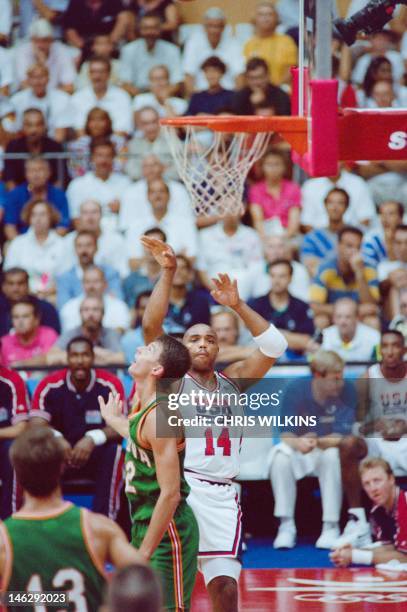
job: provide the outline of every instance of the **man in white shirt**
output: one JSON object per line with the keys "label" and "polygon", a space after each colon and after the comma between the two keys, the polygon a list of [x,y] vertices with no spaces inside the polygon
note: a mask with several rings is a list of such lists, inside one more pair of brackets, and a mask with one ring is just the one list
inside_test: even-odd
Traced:
{"label": "man in white shirt", "polygon": [[399,83],[404,73],[404,65],[401,53],[392,49],[392,35],[390,31],[386,30],[382,30],[370,36],[370,40],[371,44],[368,48],[368,52],[359,59],[356,64],[352,74],[352,82],[360,85],[362,84],[370,63],[374,57],[380,56],[384,56],[391,62],[392,66],[393,80],[394,84]]}
{"label": "man in white shirt", "polygon": [[133,224],[129,228],[126,235],[127,241],[127,252],[130,262],[130,267],[135,267],[137,263],[143,256],[143,250],[140,238],[147,230],[157,226],[165,232],[167,238],[167,242],[171,244],[175,253],[181,253],[185,255],[189,258],[194,258],[197,254],[197,229],[191,217],[184,217],[175,212],[170,212],[168,207],[170,198],[170,194],[169,189],[165,181],[161,179],[156,179],[148,183],[148,198],[150,205],[149,215],[135,216]]}
{"label": "man in white shirt", "polygon": [[80,206],[84,201],[93,198],[100,202],[102,209],[102,217],[101,226],[104,231],[117,229],[121,198],[126,188],[131,184],[128,177],[119,173],[113,172],[113,165],[115,154],[115,146],[108,140],[102,139],[93,143],[91,150],[91,157],[95,170],[87,172],[84,176],[72,180],[66,192],[71,218],[75,219],[79,216]]}
{"label": "man in white shirt", "polygon": [[[4,48],[0,46],[0,96],[8,96],[10,92],[10,87],[15,83],[15,77],[13,67],[12,55],[12,51]],[[6,115],[11,111],[8,100],[2,99],[1,101],[3,107],[1,113],[2,117]]]}
{"label": "man in white shirt", "polygon": [[343,166],[338,175],[331,177],[310,178],[302,185],[302,206],[301,223],[309,230],[314,228],[325,227],[329,224],[329,221],[324,203],[326,196],[330,190],[335,187],[339,187],[345,190],[350,196],[350,203],[344,216],[344,223],[352,225],[366,227],[373,223],[377,216],[371,194],[365,181],[361,178],[343,169]]}
{"label": "man in white shirt", "polygon": [[[142,178],[127,188],[123,194],[119,216],[119,229],[124,231],[135,222],[135,217],[144,217],[148,215],[151,207],[148,198],[148,182],[157,179],[163,179],[165,174],[165,166],[161,161],[158,156],[151,154],[143,158],[141,162]],[[181,182],[173,180],[166,181],[170,194],[168,209],[169,213],[175,213],[181,217],[191,217],[193,220],[193,213],[189,196],[187,191]]]}
{"label": "man in white shirt", "polygon": [[124,46],[121,52],[121,77],[124,89],[134,96],[143,91],[147,90],[149,86],[148,74],[153,66],[162,65],[167,66],[170,76],[170,83],[174,92],[179,86],[182,80],[180,51],[176,45],[160,39],[161,31],[161,22],[159,16],[148,14],[141,18],[139,28],[140,38]]}
{"label": "man in white shirt", "polygon": [[103,271],[96,266],[91,266],[84,271],[83,278],[83,294],[68,301],[63,307],[60,312],[60,319],[63,333],[73,328],[81,325],[80,305],[85,297],[97,297],[103,300],[104,308],[103,326],[116,329],[122,331],[128,328],[130,324],[130,314],[127,306],[124,301],[107,294],[107,283]]}
{"label": "man in white shirt", "polygon": [[251,276],[258,273],[259,267],[265,267],[265,262],[263,257],[261,240],[257,232],[251,228],[242,224],[240,215],[229,215],[220,222],[199,232],[198,243],[198,261],[196,266],[199,272],[199,276],[203,285],[210,290],[214,287],[211,278],[217,277],[220,272],[227,270],[231,277],[237,280],[239,293],[244,301],[250,297]]}
{"label": "man in white shirt", "polygon": [[354,361],[369,361],[372,357],[373,352],[376,346],[380,345],[380,333],[375,329],[362,323],[358,322],[358,306],[355,301],[349,298],[340,298],[334,303],[333,318],[333,325],[323,330],[323,334],[322,349],[329,351],[333,351],[339,355],[345,362]]}
{"label": "man in white shirt", "polygon": [[165,179],[177,179],[178,176],[167,140],[160,126],[158,111],[151,107],[145,107],[138,112],[137,121],[137,126],[140,133],[133,136],[128,145],[129,158],[126,167],[126,173],[134,180],[139,180],[142,176],[141,168],[143,159],[148,155],[153,154],[159,157],[166,167]]}
{"label": "man in white shirt", "polygon": [[171,95],[172,88],[170,82],[170,73],[168,67],[164,65],[157,65],[149,70],[149,88],[150,92],[142,93],[135,96],[133,103],[133,111],[136,112],[145,107],[152,107],[159,113],[160,117],[171,117],[185,114],[188,104],[186,100]]}
{"label": "man in white shirt", "polygon": [[13,5],[11,0],[0,0],[0,42],[7,45],[11,31],[13,20]]}
{"label": "man in white shirt", "polygon": [[67,46],[58,41],[54,41],[53,29],[50,23],[45,19],[38,19],[31,24],[29,31],[30,40],[17,46],[14,52],[16,78],[18,87],[24,87],[26,83],[26,73],[30,66],[37,62],[46,65],[49,71],[49,85],[52,89],[58,87],[67,93],[72,94],[74,89],[74,84],[76,77],[76,71],[72,54]]}
{"label": "man in white shirt", "polygon": [[236,39],[227,34],[225,30],[226,18],[222,10],[218,8],[212,7],[205,13],[203,27],[192,34],[191,38],[187,40],[183,54],[183,69],[185,76],[185,84],[188,95],[198,91],[208,89],[208,83],[201,68],[204,61],[210,57],[215,56],[222,60],[227,65],[227,70],[222,79],[221,84],[224,88],[232,90],[243,85],[243,74],[245,70],[245,62],[243,54],[242,44]]}
{"label": "man in white shirt", "polygon": [[49,136],[60,142],[65,141],[66,130],[73,125],[73,117],[71,113],[71,97],[66,93],[57,89],[48,88],[49,78],[49,73],[48,69],[44,64],[38,64],[31,65],[27,72],[27,83],[28,87],[12,96],[10,100],[11,105],[16,116],[15,123],[15,127],[16,131],[21,130],[24,111],[30,108],[35,108],[41,110],[46,120]]}
{"label": "man in white shirt", "polygon": [[[127,258],[125,252],[125,238],[118,232],[113,230],[103,231],[101,226],[102,214],[102,208],[99,202],[91,199],[81,203],[79,210],[79,217],[77,218],[76,225],[78,231],[88,231],[93,233],[97,238],[97,250],[94,260],[97,265],[102,266],[110,265],[113,268],[120,274],[121,278],[125,278],[129,273]],[[77,264],[77,259],[74,246],[77,230],[67,234],[64,239],[64,257],[63,266],[60,272],[68,270]]]}
{"label": "man in white shirt", "polygon": [[91,86],[85,87],[77,92],[72,96],[72,104],[74,120],[73,126],[78,132],[82,132],[85,126],[88,114],[91,109],[96,107],[101,108],[108,112],[112,121],[113,131],[118,134],[125,135],[132,133],[133,125],[131,105],[131,98],[123,89],[109,84],[111,65],[109,60],[104,57],[94,57],[89,62],[89,78],[91,82]]}

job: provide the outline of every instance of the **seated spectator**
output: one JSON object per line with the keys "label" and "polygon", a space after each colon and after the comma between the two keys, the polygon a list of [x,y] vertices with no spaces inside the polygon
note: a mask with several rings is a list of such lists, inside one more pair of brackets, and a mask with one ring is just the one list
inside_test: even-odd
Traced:
{"label": "seated spectator", "polygon": [[186,42],[183,53],[183,70],[185,77],[185,87],[188,95],[192,95],[193,92],[207,89],[208,83],[202,68],[203,63],[210,57],[217,56],[227,67],[220,84],[226,89],[231,90],[242,86],[243,82],[244,61],[241,44],[238,40],[226,32],[226,16],[220,8],[212,7],[207,10],[203,17],[203,28],[195,31]]}
{"label": "seated spectator", "polygon": [[95,364],[100,366],[112,364],[119,364],[124,363],[124,357],[120,343],[120,335],[113,329],[104,327],[102,323],[104,314],[104,309],[103,302],[100,298],[94,297],[85,297],[80,305],[80,309],[81,325],[68,331],[58,338],[55,344],[44,357],[43,364],[62,365],[67,365],[67,347],[70,341],[77,336],[81,336],[86,338],[92,342],[95,358]]}
{"label": "seated spectator", "polygon": [[377,268],[377,274],[380,285],[381,294],[384,300],[384,305],[390,320],[397,314],[399,309],[398,300],[399,291],[407,287],[407,225],[400,224],[396,227],[394,235],[393,246],[394,261],[385,260],[380,263]]}
{"label": "seated spectator", "polygon": [[120,209],[120,201],[125,189],[130,185],[129,177],[113,171],[114,160],[116,152],[114,145],[110,140],[99,139],[92,142],[91,151],[91,158],[94,170],[89,171],[83,176],[72,180],[66,192],[69,205],[70,215],[74,222],[79,216],[80,205],[86,200],[96,198],[102,206],[102,229],[107,230],[115,230],[118,225],[118,216]]}
{"label": "seated spectator", "polygon": [[364,260],[366,264],[376,268],[381,262],[394,259],[394,239],[395,231],[398,225],[402,224],[404,212],[404,207],[400,202],[394,201],[385,201],[379,204],[378,209],[380,225],[379,228],[374,229],[365,234],[362,244],[362,251]]}
{"label": "seated spectator", "polygon": [[24,111],[34,108],[39,109],[47,119],[48,135],[53,138],[58,142],[62,142],[66,139],[67,131],[73,124],[74,116],[71,112],[71,98],[67,93],[58,89],[48,87],[49,81],[49,72],[47,67],[43,64],[38,63],[30,66],[27,72],[27,88],[18,92],[11,97],[10,101],[15,117],[15,130],[18,131],[22,128]]}
{"label": "seated spectator", "polygon": [[152,154],[158,157],[166,165],[165,179],[177,179],[178,175],[176,170],[169,146],[164,134],[161,130],[159,120],[159,115],[157,111],[150,107],[146,107],[138,112],[137,124],[140,134],[135,134],[129,142],[129,157],[126,167],[126,172],[132,180],[138,180],[142,178],[142,162],[145,157]]}
{"label": "seated spectator", "polygon": [[369,520],[373,531],[374,539],[378,545],[364,548],[350,545],[344,545],[337,548],[330,554],[331,561],[338,567],[347,567],[352,564],[361,564],[369,566],[397,561],[401,564],[406,564],[407,556],[405,545],[407,535],[405,530],[407,522],[406,516],[407,498],[407,492],[397,486],[394,473],[388,462],[380,458],[374,457],[369,457],[360,464],[360,475],[363,488],[372,503]]}
{"label": "seated spectator", "polygon": [[132,363],[137,349],[145,344],[142,327],[142,318],[147,305],[148,300],[151,295],[151,291],[143,291],[138,293],[134,304],[134,322],[132,328],[126,331],[121,338],[121,347],[125,357],[125,363],[127,364]]}
{"label": "seated spectator", "polygon": [[68,464],[63,476],[63,481],[81,478],[91,478],[95,484],[95,493],[92,505],[93,510],[115,518],[118,508],[118,494],[122,477],[122,450],[119,437],[110,427],[106,427],[100,411],[98,396],[107,400],[110,393],[118,394],[125,406],[124,389],[119,379],[108,371],[93,368],[95,358],[92,342],[83,336],[71,339],[67,347],[67,356],[68,368],[45,376],[36,388],[32,401],[31,424],[51,427],[59,433],[68,457]]}
{"label": "seated spectator", "polygon": [[123,47],[121,53],[121,79],[123,87],[132,97],[149,89],[149,81],[148,76],[151,69],[158,65],[165,65],[169,72],[169,79],[171,87],[170,94],[173,95],[178,89],[182,80],[180,50],[176,45],[160,39],[161,31],[161,23],[160,16],[155,13],[147,13],[141,19],[139,25],[139,38]]}
{"label": "seated spectator", "polygon": [[271,289],[268,294],[252,299],[247,304],[267,320],[273,323],[284,335],[288,343],[286,354],[288,360],[301,358],[305,352],[311,352],[320,347],[313,341],[314,327],[312,312],[307,303],[291,295],[288,289],[292,279],[293,269],[290,261],[281,259],[275,261],[269,265],[269,272],[271,279]]}
{"label": "seated spectator", "polygon": [[173,88],[170,83],[170,73],[168,67],[164,65],[158,65],[151,68],[148,75],[149,79],[149,92],[139,94],[135,96],[132,107],[135,113],[146,107],[150,107],[155,109],[159,113],[160,117],[172,117],[185,114],[187,103],[184,99],[172,95]]}
{"label": "seated spectator", "polygon": [[45,201],[50,203],[59,215],[59,220],[56,227],[59,234],[64,234],[68,231],[70,224],[68,206],[68,202],[64,191],[50,184],[51,168],[48,160],[39,157],[35,157],[25,161],[25,182],[9,192],[6,197],[5,216],[4,220],[5,224],[5,234],[7,239],[11,240],[16,237],[19,233],[23,233],[28,229],[28,225],[23,220],[21,215],[26,205],[32,202],[39,201]]}
{"label": "seated spectator", "polygon": [[92,143],[99,139],[108,139],[114,144],[116,153],[113,166],[114,172],[120,172],[124,170],[125,159],[121,156],[127,152],[127,142],[125,137],[117,134],[113,133],[112,121],[108,112],[96,106],[89,111],[84,129],[84,134],[73,140],[67,143],[67,149],[70,154],[70,158],[68,164],[69,173],[71,178],[76,178],[85,174],[91,170],[91,151]]}
{"label": "seated spectator", "polygon": [[121,300],[107,293],[107,284],[103,270],[95,266],[90,266],[84,271],[82,280],[83,292],[82,294],[70,300],[65,304],[60,313],[62,328],[64,333],[76,327],[81,325],[80,310],[80,305],[85,297],[96,297],[103,300],[104,308],[103,326],[109,328],[117,329],[121,332],[129,327],[130,320],[129,311],[125,303]]}
{"label": "seated spectator", "polygon": [[293,238],[299,233],[300,225],[301,193],[300,187],[294,182],[287,179],[288,163],[286,155],[281,150],[273,149],[263,157],[261,166],[264,178],[250,188],[248,197],[253,224],[261,238],[274,233],[284,233],[287,238]]}
{"label": "seated spectator", "polygon": [[382,80],[375,83],[372,88],[371,97],[367,101],[367,108],[399,108],[402,106],[397,98],[396,92],[392,82]]}
{"label": "seated spectator", "polygon": [[319,548],[331,548],[339,535],[339,525],[342,503],[342,483],[340,449],[343,439],[350,435],[354,424],[357,399],[355,391],[351,384],[343,380],[344,362],[335,352],[321,350],[314,355],[310,365],[312,378],[294,381],[284,393],[283,416],[316,416],[316,427],[284,427],[281,434],[281,442],[272,448],[270,477],[275,501],[274,515],[280,519],[279,531],[273,544],[274,548],[294,548],[296,541],[296,528],[294,516],[296,501],[296,481],[308,475],[317,475],[319,482],[321,497],[323,526],[321,535],[315,544]]}
{"label": "seated spectator", "polygon": [[316,275],[318,268],[325,259],[334,255],[337,245],[338,237],[338,233],[344,226],[343,218],[349,205],[349,195],[345,190],[338,188],[333,188],[328,193],[324,200],[326,211],[328,218],[328,226],[325,228],[317,228],[305,234],[301,247],[301,261],[307,268],[311,277]]}
{"label": "seated spectator", "polygon": [[340,187],[348,193],[350,199],[348,207],[344,216],[344,222],[348,224],[364,226],[368,226],[377,219],[374,204],[368,187],[363,179],[345,170],[343,164],[341,164],[340,170],[336,176],[332,177],[327,177],[313,178],[306,180],[302,187],[302,202],[301,223],[308,231],[315,228],[324,227],[328,226],[328,216],[324,204],[324,200],[329,191],[336,187]]}
{"label": "seated spectator", "polygon": [[111,68],[111,64],[109,60],[103,57],[96,57],[90,58],[89,65],[89,77],[91,84],[78,91],[73,95],[71,100],[73,120],[73,126],[77,131],[78,135],[83,134],[88,114],[90,110],[96,107],[101,108],[108,112],[112,122],[113,132],[122,136],[126,136],[132,132],[133,128],[131,105],[131,98],[124,90],[109,83]]}
{"label": "seated spectator", "polygon": [[46,66],[49,72],[49,88],[59,88],[69,94],[73,94],[76,75],[76,69],[72,55],[67,46],[54,39],[53,29],[50,23],[45,19],[41,18],[32,22],[29,29],[30,40],[19,45],[15,51],[15,65],[18,89],[27,86],[26,78],[28,69],[35,63],[42,64]]}
{"label": "seated spectator", "polygon": [[[92,56],[102,57],[110,61],[110,66],[109,84],[115,86],[120,86],[120,60],[114,58],[115,52],[115,46],[109,36],[105,34],[101,34],[94,37],[91,47]],[[83,62],[75,84],[77,90],[91,86],[91,82],[89,76],[89,60]]]}
{"label": "seated spectator", "polygon": [[188,258],[183,255],[176,255],[177,267],[174,277],[169,299],[169,306],[168,311],[163,323],[163,327],[166,333],[171,334],[184,333],[187,328],[199,323],[209,325],[210,321],[210,299],[209,295],[205,290],[198,288],[190,288],[193,281],[194,271]]}
{"label": "seated spectator", "polygon": [[65,31],[65,37],[69,45],[74,47],[81,51],[82,55],[82,59],[86,59],[94,36],[101,34],[107,34],[114,45],[125,38],[130,25],[130,17],[127,11],[124,10],[122,3],[114,0],[70,0],[69,4],[63,16],[63,24]]}
{"label": "seated spectator", "polygon": [[225,109],[231,108],[233,95],[233,91],[224,88],[221,83],[223,77],[226,72],[227,68],[224,62],[216,56],[211,56],[204,61],[200,68],[204,74],[208,87],[202,91],[193,93],[190,99],[188,107],[185,113],[186,115],[211,114],[215,115]]}
{"label": "seated spectator", "polygon": [[253,115],[257,114],[257,110],[267,107],[273,109],[273,115],[291,115],[291,109],[290,98],[284,90],[270,82],[269,69],[265,60],[257,57],[254,57],[247,62],[245,75],[246,79],[246,86],[235,92],[231,101],[231,111],[236,114],[241,115]]}
{"label": "seated spectator", "polygon": [[370,65],[380,57],[384,57],[390,62],[392,75],[395,83],[399,83],[404,73],[404,65],[402,57],[399,51],[392,49],[393,43],[391,31],[384,29],[369,36],[370,42],[370,46],[364,47],[365,52],[363,56],[358,59],[352,73],[352,81],[357,84],[362,84],[370,67],[373,78],[383,78],[383,73],[376,74],[374,70],[381,69],[380,63],[374,64],[374,68]]}
{"label": "seated spectator", "polygon": [[59,214],[52,205],[45,201],[29,202],[22,211],[22,219],[29,227],[27,232],[14,238],[10,244],[5,257],[4,270],[21,266],[29,274],[30,290],[35,294],[46,299],[54,297],[56,289],[55,284],[55,276],[58,270],[63,253],[63,238],[53,229],[59,221]]}
{"label": "seated spectator", "polygon": [[28,297],[14,303],[11,308],[11,315],[13,331],[1,338],[0,349],[0,362],[6,367],[11,365],[15,366],[24,364],[26,360],[36,355],[45,354],[54,344],[58,336],[54,329],[40,325],[40,314],[36,303],[32,298]]}
{"label": "seated spectator", "polygon": [[79,214],[76,223],[77,231],[70,232],[64,239],[64,260],[61,266],[61,271],[65,271],[70,269],[75,266],[78,262],[75,251],[75,239],[78,232],[83,231],[91,232],[97,239],[97,251],[95,255],[95,263],[100,266],[110,266],[119,273],[121,277],[125,277],[129,271],[126,255],[123,248],[124,244],[124,237],[119,233],[113,230],[103,231],[101,226],[102,212],[101,204],[94,200],[86,200],[80,205]]}
{"label": "seated spectator", "polygon": [[159,15],[161,20],[161,38],[170,41],[176,42],[177,33],[178,27],[181,22],[178,6],[173,0],[133,0],[131,8],[136,17],[137,23],[139,23],[144,15],[153,13]]}
{"label": "seated spectator", "polygon": [[253,351],[253,346],[240,346],[238,342],[239,340],[239,321],[234,312],[227,310],[216,310],[211,314],[210,327],[215,331],[219,347],[217,359],[217,369],[221,368],[227,364],[247,358]]}
{"label": "seated spectator", "polygon": [[310,278],[307,270],[304,265],[293,258],[293,249],[287,241],[282,235],[273,235],[266,238],[264,245],[264,251],[265,265],[259,270],[257,274],[253,275],[250,295],[254,297],[258,297],[268,292],[271,287],[271,280],[268,268],[270,264],[277,260],[284,259],[289,261],[293,269],[292,279],[289,286],[289,292],[295,297],[308,302],[309,298]]}
{"label": "seated spectator", "polygon": [[7,45],[9,41],[10,36],[13,24],[13,6],[11,0],[1,0],[0,9],[1,18],[0,27],[0,45]]}
{"label": "seated spectator", "polygon": [[29,277],[27,272],[21,268],[15,267],[3,272],[0,294],[0,337],[8,333],[12,329],[11,310],[13,304],[30,296],[30,298],[36,306],[39,313],[40,321],[40,325],[53,328],[59,334],[61,330],[58,313],[53,305],[47,301],[41,300],[35,296],[29,294]]}
{"label": "seated spectator", "polygon": [[250,296],[251,276],[257,273],[260,266],[264,265],[261,241],[256,231],[241,223],[241,215],[227,215],[223,220],[212,226],[201,230],[198,235],[198,251],[199,255],[197,266],[200,282],[209,290],[213,290],[213,284],[211,279],[216,277],[226,269],[229,275],[238,282],[239,293],[243,300],[247,300]]}
{"label": "seated spectator", "polygon": [[[77,264],[65,273],[61,274],[56,277],[57,294],[57,305],[59,310],[71,299],[79,296],[82,292],[82,279],[85,270],[96,263],[94,261],[97,250],[97,238],[91,231],[82,230],[77,233],[74,241]],[[109,293],[121,299],[122,295],[120,277],[117,271],[108,265],[99,265],[104,273],[108,287]]]}
{"label": "seated spectator", "polygon": [[23,380],[17,372],[7,369],[0,364],[0,394],[2,405],[2,412],[0,420],[0,477],[2,484],[0,491],[0,520],[4,521],[8,517],[17,510],[15,493],[16,489],[15,474],[9,458],[9,450],[13,440],[19,436],[26,428],[29,415],[29,403],[28,394]]}
{"label": "seated spectator", "polygon": [[333,351],[339,355],[345,362],[354,361],[369,361],[374,355],[375,349],[380,343],[380,333],[371,327],[358,321],[358,304],[349,298],[340,298],[334,303],[332,319],[333,325],[324,329],[323,332],[322,349],[329,351]]}
{"label": "seated spectator", "polygon": [[[10,95],[10,91],[13,87],[15,81],[14,68],[11,55],[12,51],[4,48],[0,46],[0,95],[6,98]],[[2,118],[8,112],[9,106],[8,104],[4,105],[4,98],[2,98],[3,105],[2,112]],[[6,106],[6,111],[4,111],[4,106]],[[1,32],[0,35],[1,38]]]}
{"label": "seated spectator", "polygon": [[[123,232],[134,223],[135,217],[142,217],[148,215],[150,207],[148,199],[148,183],[153,180],[164,178],[166,166],[162,162],[158,156],[153,154],[147,154],[141,161],[141,170],[142,178],[129,186],[123,193],[119,215],[119,227]],[[176,213],[181,217],[189,217],[194,218],[189,195],[185,187],[180,181],[174,180],[168,180],[167,183],[170,194],[170,199],[168,205],[169,211]]]}
{"label": "seated spectator", "polygon": [[[45,120],[42,111],[34,108],[31,108],[24,111],[23,115],[22,136],[10,141],[5,150],[5,154],[20,154],[24,153],[28,156],[40,156],[44,154],[59,154],[63,152],[61,145],[47,136],[47,129]],[[6,157],[3,174],[3,179],[7,185],[7,189],[12,189],[25,181],[25,159],[7,159]],[[52,159],[49,161],[51,171],[50,182],[53,184],[58,183],[61,187],[63,180],[63,176],[66,175],[66,166],[65,161],[61,160]]]}
{"label": "seated spectator", "polygon": [[276,30],[279,20],[278,12],[271,2],[263,1],[256,5],[254,22],[255,24],[255,35],[246,42],[244,49],[244,55],[247,60],[254,57],[258,57],[263,59],[267,62],[269,69],[270,79],[273,85],[279,86],[285,83],[289,83],[291,79],[290,68],[296,65],[298,61],[297,54],[298,52],[296,44],[290,36],[276,32]]}
{"label": "seated spectator", "polygon": [[373,327],[379,328],[377,317],[377,304],[379,297],[379,290],[376,270],[364,264],[360,249],[363,235],[359,229],[351,226],[346,226],[338,233],[338,240],[337,255],[322,262],[313,281],[311,288],[311,304],[314,311],[317,327],[322,329],[329,325],[332,318],[334,303],[338,298],[349,297],[358,303],[358,317],[366,322],[373,323]]}
{"label": "seated spectator", "polygon": [[153,227],[158,227],[164,231],[170,244],[176,253],[183,253],[190,258],[194,258],[197,254],[197,230],[191,217],[185,218],[180,218],[178,214],[170,211],[168,207],[170,195],[168,186],[164,180],[160,179],[156,179],[148,183],[148,198],[150,206],[149,213],[140,218],[135,218],[133,224],[129,227],[126,235],[127,245],[127,254],[130,261],[130,266],[133,270],[138,264],[137,260],[143,256],[142,246],[139,240],[142,235],[149,229]]}
{"label": "seated spectator", "polygon": [[[143,255],[138,269],[131,272],[128,277],[124,279],[123,286],[124,298],[130,309],[136,302],[140,293],[152,290],[160,274],[160,266],[147,248],[143,247]],[[166,235],[161,229],[153,227],[145,232],[144,236],[155,238],[167,243]]]}
{"label": "seated spectator", "polygon": [[389,325],[389,329],[393,329],[398,331],[402,333],[404,337],[406,346],[407,344],[407,288],[403,289],[400,289],[398,297],[399,312],[392,320]]}

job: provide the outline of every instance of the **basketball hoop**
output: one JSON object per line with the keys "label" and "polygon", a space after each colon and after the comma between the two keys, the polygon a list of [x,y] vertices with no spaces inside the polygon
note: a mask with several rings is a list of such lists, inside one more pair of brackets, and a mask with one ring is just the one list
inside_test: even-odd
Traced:
{"label": "basketball hoop", "polygon": [[[243,210],[243,196],[246,178],[252,165],[263,156],[274,133],[290,131],[295,140],[301,139],[301,152],[306,152],[306,119],[297,117],[239,117],[233,116],[209,117],[181,117],[161,120],[178,173],[190,195],[196,215],[223,217],[228,214],[240,214]],[[210,130],[208,142],[206,137],[208,128]],[[183,138],[178,134],[181,128],[183,132]]]}

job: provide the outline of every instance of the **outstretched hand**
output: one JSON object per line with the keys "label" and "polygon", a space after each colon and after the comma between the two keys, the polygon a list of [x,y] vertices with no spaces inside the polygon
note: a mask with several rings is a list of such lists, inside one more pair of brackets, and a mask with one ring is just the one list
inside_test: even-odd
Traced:
{"label": "outstretched hand", "polygon": [[174,252],[171,246],[158,239],[147,236],[142,236],[140,240],[144,248],[150,252],[153,256],[159,265],[164,269],[171,269],[175,270],[177,266],[176,257]]}
{"label": "outstretched hand", "polygon": [[109,397],[106,403],[102,396],[98,396],[99,405],[101,414],[105,422],[108,423],[112,418],[119,417],[123,416],[123,403],[118,394],[109,393]]}
{"label": "outstretched hand", "polygon": [[219,304],[233,308],[237,306],[240,302],[240,298],[237,285],[237,281],[235,280],[232,281],[227,274],[219,274],[217,279],[213,278],[212,280],[215,286],[215,289],[211,291],[211,295]]}

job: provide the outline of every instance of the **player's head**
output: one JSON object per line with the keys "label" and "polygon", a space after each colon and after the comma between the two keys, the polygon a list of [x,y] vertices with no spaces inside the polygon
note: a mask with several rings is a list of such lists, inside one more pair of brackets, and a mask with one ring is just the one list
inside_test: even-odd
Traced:
{"label": "player's head", "polygon": [[118,570],[113,576],[109,584],[106,600],[106,606],[103,607],[103,612],[160,612],[163,608],[162,594],[160,581],[155,573],[150,567],[134,564]]}
{"label": "player's head", "polygon": [[388,369],[399,367],[403,362],[405,350],[405,343],[403,334],[397,330],[388,330],[382,334],[380,346],[382,358],[382,362]]}
{"label": "player's head", "polygon": [[367,495],[375,505],[386,506],[393,501],[395,486],[395,478],[391,468],[388,462],[381,458],[367,458],[359,465],[359,471],[362,485]]}
{"label": "player's head", "polygon": [[216,333],[209,325],[203,324],[196,324],[189,328],[185,333],[183,337],[183,343],[188,349],[191,359],[192,365],[192,369],[202,373],[212,371],[214,366],[219,349],[218,339]]}
{"label": "player's head", "polygon": [[87,337],[77,336],[70,340],[67,346],[67,362],[72,381],[79,384],[89,379],[91,369],[94,363],[94,352],[92,343]]}
{"label": "player's head", "polygon": [[129,373],[135,381],[144,381],[150,377],[164,379],[179,379],[183,377],[189,369],[191,365],[191,360],[187,349],[181,342],[170,336],[163,335],[146,346],[138,347],[133,363],[129,366]]}
{"label": "player's head", "polygon": [[13,443],[10,450],[10,459],[20,485],[30,496],[41,498],[49,496],[59,485],[64,459],[64,454],[62,446],[54,435],[51,429],[47,427],[33,427],[23,432]]}

